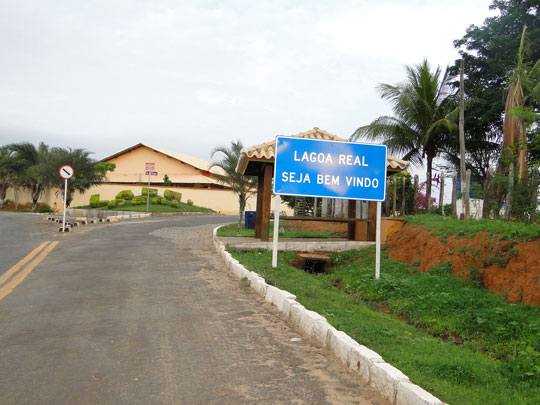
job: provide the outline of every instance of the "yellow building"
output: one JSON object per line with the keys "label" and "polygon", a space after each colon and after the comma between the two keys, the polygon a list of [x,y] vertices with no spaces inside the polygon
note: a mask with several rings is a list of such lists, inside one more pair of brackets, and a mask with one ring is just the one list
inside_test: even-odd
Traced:
{"label": "yellow building", "polygon": [[[131,147],[121,151],[101,160],[103,162],[115,163],[116,167],[114,171],[107,174],[107,181],[100,185],[92,188],[82,194],[76,192],[70,208],[89,204],[90,195],[99,194],[101,200],[113,200],[120,191],[130,190],[136,195],[141,195],[143,187],[148,187],[148,177],[145,173],[146,169],[146,163],[153,163],[156,176],[150,176],[150,187],[158,189],[158,195],[163,196],[164,191],[168,189],[182,193],[182,202],[193,201],[194,205],[210,208],[217,212],[225,214],[238,214],[238,197],[230,188],[219,182],[215,174],[225,174],[220,167],[213,167],[211,162],[145,144],[139,143]],[[50,205],[53,209],[61,210],[63,206],[62,194],[53,189],[47,189],[39,202]],[[29,193],[23,190],[19,190],[19,201],[23,204],[31,201]],[[248,199],[246,210],[255,210],[256,196]],[[166,174],[169,179],[171,186],[163,186],[163,179]],[[13,189],[9,189],[7,199],[14,201]]]}

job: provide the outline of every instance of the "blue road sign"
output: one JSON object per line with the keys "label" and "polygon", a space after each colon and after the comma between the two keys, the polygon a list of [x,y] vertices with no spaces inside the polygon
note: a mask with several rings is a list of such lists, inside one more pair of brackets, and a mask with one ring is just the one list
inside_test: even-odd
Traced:
{"label": "blue road sign", "polygon": [[276,147],[274,171],[274,193],[280,195],[287,195],[379,201],[385,201],[387,162],[387,147],[383,145],[378,145],[331,141],[279,136],[276,139]]}

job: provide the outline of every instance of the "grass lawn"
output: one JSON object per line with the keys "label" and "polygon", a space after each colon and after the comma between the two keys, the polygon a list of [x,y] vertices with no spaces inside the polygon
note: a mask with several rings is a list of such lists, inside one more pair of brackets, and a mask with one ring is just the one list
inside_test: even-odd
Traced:
{"label": "grass lawn", "polygon": [[[284,238],[343,238],[343,236],[339,234],[331,232],[301,231],[293,230],[289,230],[287,226],[288,221],[280,221],[280,229],[284,230],[279,232],[279,238]],[[217,236],[228,237],[254,237],[255,231],[254,229],[245,229],[244,227],[238,228],[238,224],[234,223],[220,228],[217,233]],[[270,237],[273,238],[273,221],[270,221]]]}
{"label": "grass lawn", "polygon": [[412,381],[449,404],[540,404],[540,308],[509,304],[468,282],[456,280],[450,276],[448,266],[441,266],[426,273],[418,272],[414,267],[383,257],[381,263],[381,280],[374,280],[374,249],[336,253],[332,256],[333,266],[328,274],[309,274],[288,264],[294,257],[294,253],[280,253],[278,267],[271,268],[271,252],[230,252],[248,268],[260,274],[271,284],[295,294],[300,303],[326,317],[331,324],[382,355],[385,360],[402,370]]}
{"label": "grass lawn", "polygon": [[498,236],[502,239],[509,240],[513,240],[518,242],[531,240],[540,237],[540,226],[536,225],[530,225],[519,222],[509,222],[502,220],[495,220],[487,219],[463,221],[440,215],[417,215],[402,217],[410,224],[419,224],[428,230],[433,231],[433,235],[439,236],[444,243],[445,238],[452,235],[459,237],[473,237],[482,232],[486,232],[491,236]]}
{"label": "grass lawn", "polygon": [[[212,212],[216,212],[211,209],[188,204],[180,202],[178,208],[173,207],[168,204],[167,205],[155,204],[149,204],[149,212]],[[105,207],[95,208],[101,210],[112,210],[125,211],[142,212],[146,212],[146,204],[142,205],[137,205],[133,206],[128,204],[112,208]],[[79,209],[93,209],[89,205],[85,206],[73,207]]]}

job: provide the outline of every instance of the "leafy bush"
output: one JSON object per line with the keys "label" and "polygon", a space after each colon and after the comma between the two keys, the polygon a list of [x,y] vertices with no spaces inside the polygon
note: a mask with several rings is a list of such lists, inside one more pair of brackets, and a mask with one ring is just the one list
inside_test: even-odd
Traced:
{"label": "leafy bush", "polygon": [[148,189],[147,187],[143,187],[142,189],[142,193],[140,193],[144,196],[147,196],[149,191],[149,195],[152,199],[152,197],[157,197],[157,194],[158,190],[154,188],[152,188]]}
{"label": "leafy bush", "polygon": [[152,199],[151,197],[151,201],[150,199],[151,204],[155,204],[155,205],[159,204],[160,198],[158,197],[153,197]]}
{"label": "leafy bush", "polygon": [[126,204],[126,200],[125,199],[117,198],[115,201],[116,206],[124,206]]}
{"label": "leafy bush", "polygon": [[179,201],[177,200],[172,200],[171,203],[171,207],[176,208],[180,207],[179,206]]}
{"label": "leafy bush", "polygon": [[159,199],[159,203],[163,205],[167,205],[167,199],[164,197],[158,197]]}
{"label": "leafy bush", "polygon": [[142,205],[146,204],[146,196],[138,196],[131,200],[131,205]]}
{"label": "leafy bush", "polygon": [[187,202],[188,205],[191,206],[194,204],[192,200],[188,199]]}
{"label": "leafy bush", "polygon": [[165,190],[164,195],[165,198],[170,201],[174,200],[181,201],[182,193],[177,192],[170,190],[166,189],[168,190]]}
{"label": "leafy bush", "polygon": [[109,209],[115,208],[116,206],[116,200],[111,200],[109,201],[102,201],[104,207],[105,204]]}
{"label": "leafy bush", "polygon": [[101,206],[100,203],[100,194],[90,195],[90,202],[89,204],[91,208],[97,208]]}
{"label": "leafy bush", "polygon": [[40,213],[48,213],[53,212],[52,208],[48,205],[41,207],[38,209],[39,214]]}
{"label": "leafy bush", "polygon": [[122,199],[125,200],[132,200],[134,197],[134,195],[132,191],[130,190],[123,190],[116,195],[116,200]]}

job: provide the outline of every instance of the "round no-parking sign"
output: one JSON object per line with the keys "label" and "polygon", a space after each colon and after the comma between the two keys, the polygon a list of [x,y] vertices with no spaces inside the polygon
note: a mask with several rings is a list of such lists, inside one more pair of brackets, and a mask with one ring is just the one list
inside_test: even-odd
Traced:
{"label": "round no-parking sign", "polygon": [[72,178],[74,173],[74,169],[70,166],[68,165],[64,165],[59,169],[59,173],[62,178],[67,180],[68,179]]}

